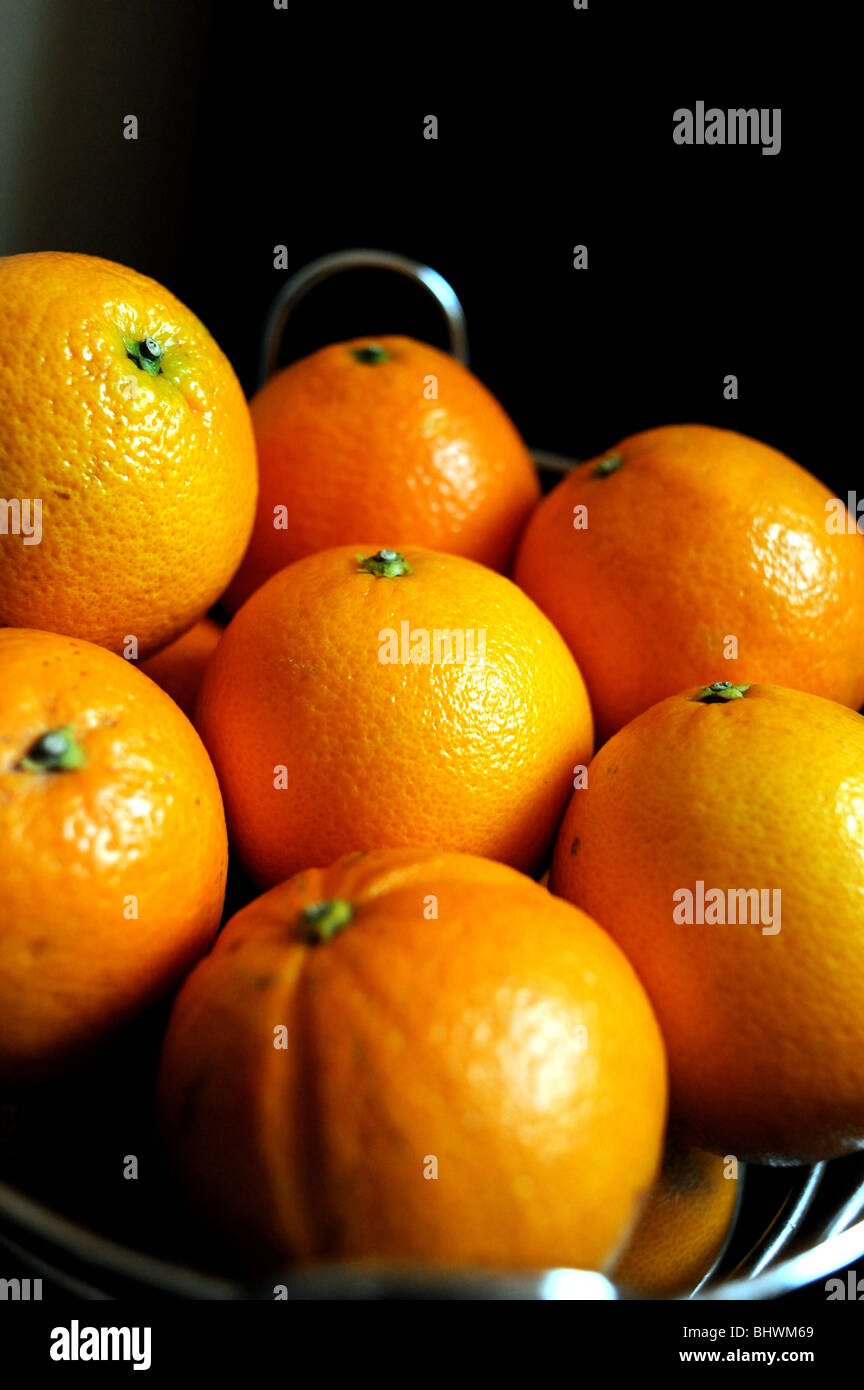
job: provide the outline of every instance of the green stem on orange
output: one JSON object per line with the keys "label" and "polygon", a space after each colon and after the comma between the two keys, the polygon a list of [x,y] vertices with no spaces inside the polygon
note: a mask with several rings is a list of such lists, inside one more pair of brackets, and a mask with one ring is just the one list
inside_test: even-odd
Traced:
{"label": "green stem on orange", "polygon": [[623,459],[618,454],[612,454],[601,460],[592,470],[592,476],[605,477],[618,470],[623,464]]}
{"label": "green stem on orange", "polygon": [[691,700],[708,704],[713,703],[723,703],[743,698],[745,692],[750,688],[750,684],[735,685],[727,681],[718,681],[704,687],[691,698]]}
{"label": "green stem on orange", "polygon": [[351,354],[358,362],[368,365],[378,365],[390,359],[390,354],[377,343],[371,343],[365,346],[351,349]]}
{"label": "green stem on orange", "polygon": [[151,375],[158,375],[162,369],[163,348],[156,340],[150,337],[137,341],[126,341],[127,356],[141,369]]}
{"label": "green stem on orange", "polygon": [[353,919],[353,908],[347,900],[336,898],[307,905],[300,915],[303,937],[308,945],[318,945],[330,940],[350,924]]}
{"label": "green stem on orange", "polygon": [[21,770],[59,772],[78,770],[86,765],[86,755],[77,740],[71,726],[64,726],[41,735],[30,747],[18,766]]}
{"label": "green stem on orange", "polygon": [[390,578],[412,573],[411,567],[400,553],[389,549],[381,549],[374,555],[366,557],[357,554],[358,566],[358,572],[364,572],[380,577],[386,577]]}

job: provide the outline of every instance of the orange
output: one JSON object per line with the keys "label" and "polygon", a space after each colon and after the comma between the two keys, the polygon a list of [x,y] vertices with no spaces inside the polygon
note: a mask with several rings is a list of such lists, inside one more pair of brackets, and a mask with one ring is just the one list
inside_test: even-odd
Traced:
{"label": "orange", "polygon": [[351,546],[321,552],[287,567],[256,592],[230,623],[206,669],[195,720],[214,761],[225,799],[233,844],[257,881],[269,885],[309,865],[323,866],[349,850],[422,843],[489,856],[526,870],[542,869],[574,780],[574,767],[587,763],[592,747],[591,713],[581,676],[562,639],[536,606],[509,580],[465,558],[412,548],[404,553]]}
{"label": "orange", "polygon": [[[87,639],[121,653],[144,658],[190,628],[216,600],[238,566],[251,531],[257,484],[254,441],[247,407],[232,368],[203,325],[176,298],[151,279],[112,262],[77,254],[43,253],[0,258],[0,496],[20,509],[0,544],[0,625],[43,628]],[[38,502],[41,536],[35,526]]]}
{"label": "orange", "polygon": [[328,869],[306,871],[270,891],[236,915],[185,984],[175,1003],[161,1058],[158,1095],[162,1132],[179,1174],[207,1219],[229,1231],[250,1264],[275,1270],[289,1262],[377,1257],[472,1266],[606,1268],[625,1240],[660,1163],[666,1099],[663,1045],[650,1005],[623,956],[597,924],[512,869],[471,856],[407,849],[349,856]]}
{"label": "orange", "polygon": [[211,941],[221,918],[228,848],[217,778],[197,734],[171,699],[126,660],[86,642],[37,630],[0,629],[0,990],[0,1080],[18,1083],[65,1067],[147,1003],[178,982]]}
{"label": "orange", "polygon": [[141,663],[141,669],[175,701],[188,717],[192,716],[207,662],[218,644],[222,633],[221,625],[206,617],[160,652]]}
{"label": "orange", "polygon": [[540,492],[534,465],[517,431],[497,401],[471,372],[449,355],[404,336],[359,339],[328,346],[276,374],[250,402],[260,464],[260,493],[253,535],[246,558],[225,600],[233,610],[274,572],[308,554],[376,534],[384,517],[393,545],[413,544],[463,555],[500,570],[507,568],[519,535]]}
{"label": "orange", "polygon": [[846,707],[806,693],[769,685],[725,686],[677,695],[654,706],[610,739],[590,764],[587,788],[576,791],[560,828],[549,885],[601,922],[627,954],[654,1004],[668,1048],[673,1112],[699,1146],[747,1160],[806,1162],[856,1151],[864,1140],[864,718]]}
{"label": "orange", "polygon": [[843,507],[843,523],[853,533],[834,534],[830,491],[788,458],[764,444],[727,430],[686,424],[651,430],[627,438],[606,454],[580,465],[542,501],[525,532],[515,568],[515,580],[535,599],[564,635],[586,678],[601,738],[609,735],[647,707],[685,687],[714,681],[719,671],[729,680],[767,681],[806,690],[857,708],[864,699],[864,539]]}
{"label": "orange", "polygon": [[662,1172],[652,1190],[636,1227],[614,1272],[615,1283],[648,1298],[673,1298],[693,1291],[715,1265],[725,1247],[737,1209],[739,1186],[737,1162],[691,1147],[674,1134],[667,1143]]}

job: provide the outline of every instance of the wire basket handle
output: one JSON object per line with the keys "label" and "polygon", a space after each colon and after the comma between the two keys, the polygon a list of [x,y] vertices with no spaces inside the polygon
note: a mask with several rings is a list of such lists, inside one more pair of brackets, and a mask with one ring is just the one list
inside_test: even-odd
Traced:
{"label": "wire basket handle", "polygon": [[335,274],[345,270],[368,268],[392,270],[423,287],[439,306],[447,324],[451,354],[463,365],[468,366],[468,346],[466,320],[460,301],[450,284],[431,267],[391,252],[358,248],[334,253],[315,260],[300,269],[286,282],[273,301],[264,328],[259,376],[259,386],[264,384],[276,369],[281,341],[290,315],[297,304],[310,290]]}

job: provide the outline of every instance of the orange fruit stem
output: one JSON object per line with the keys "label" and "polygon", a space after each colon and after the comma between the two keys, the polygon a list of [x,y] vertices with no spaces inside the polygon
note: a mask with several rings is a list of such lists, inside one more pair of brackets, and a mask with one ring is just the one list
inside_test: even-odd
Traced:
{"label": "orange fruit stem", "polygon": [[358,572],[364,572],[380,577],[392,578],[412,573],[411,567],[401,553],[383,547],[375,555],[367,557],[358,556]]}
{"label": "orange fruit stem", "polygon": [[153,376],[160,375],[162,368],[163,347],[153,337],[147,337],[142,340],[135,342],[126,341],[127,356],[141,369]]}
{"label": "orange fruit stem", "polygon": [[353,908],[350,902],[340,897],[309,904],[303,909],[301,916],[304,938],[307,944],[316,945],[328,942],[352,922],[354,915]]}
{"label": "orange fruit stem", "polygon": [[352,355],[357,361],[367,365],[378,365],[390,359],[390,354],[376,342],[369,345],[352,349]]}
{"label": "orange fruit stem", "polygon": [[19,764],[19,769],[27,771],[74,771],[86,765],[86,757],[70,725],[44,733],[33,743]]}
{"label": "orange fruit stem", "polygon": [[737,685],[725,680],[714,682],[701,688],[695,695],[691,697],[693,701],[709,704],[714,703],[724,703],[743,698],[745,692],[750,689],[750,683]]}

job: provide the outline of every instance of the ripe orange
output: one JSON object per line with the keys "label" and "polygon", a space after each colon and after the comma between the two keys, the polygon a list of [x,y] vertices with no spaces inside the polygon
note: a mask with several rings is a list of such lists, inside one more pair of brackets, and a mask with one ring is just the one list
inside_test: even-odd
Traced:
{"label": "ripe orange", "polygon": [[206,948],[217,929],[223,902],[227,857],[225,823],[215,774],[196,732],[168,696],[122,658],[83,641],[40,631],[10,628],[0,630],[0,882],[3,888],[0,936],[0,1079],[16,1083],[58,1070],[179,979]]}
{"label": "ripe orange", "polygon": [[587,763],[592,747],[591,713],[581,676],[562,639],[536,606],[509,580],[465,558],[412,548],[404,554],[350,546],[317,553],[283,570],[252,596],[227,628],[205,672],[195,719],[220,778],[234,846],[257,881],[270,885],[308,865],[325,865],[349,850],[422,843],[481,854],[530,870],[542,868],[574,780],[574,767]]}
{"label": "ripe orange", "polygon": [[607,454],[579,466],[541,502],[524,533],[514,577],[553,620],[566,639],[585,676],[601,737],[606,737],[650,705],[690,684],[712,682],[720,669],[728,680],[766,681],[799,688],[859,708],[864,698],[864,534],[832,534],[829,490],[791,460],[766,445],[727,430],[687,424],[650,430],[627,438]]}
{"label": "ripe orange", "polygon": [[140,658],[164,646],[195,623],[217,599],[239,564],[252,527],[257,487],[254,441],[246,403],[230,364],[198,319],[164,288],[137,272],[98,258],[75,254],[43,253],[0,258],[0,496],[22,506],[32,526],[36,502],[41,506],[41,541],[30,545],[24,534],[4,536],[0,548],[0,624],[48,629],[87,639],[127,655],[128,637],[136,637]]}
{"label": "ripe orange", "polygon": [[190,1195],[214,1224],[228,1228],[251,1265],[264,1268],[325,1259],[378,1257],[484,1266],[605,1268],[625,1240],[660,1162],[666,1100],[663,1044],[647,998],[623,956],[597,925],[509,867],[464,855],[404,849],[349,856],[328,869],[306,871],[254,901],[234,917],[176,999],[161,1058],[158,1096],[163,1135]]}
{"label": "ripe orange", "polygon": [[559,832],[550,879],[550,887],[598,919],[628,955],[654,1003],[669,1052],[672,1109],[700,1147],[764,1161],[812,1161],[857,1150],[864,1139],[864,718],[844,705],[769,684],[681,693],[656,705],[610,739],[590,765],[587,788],[575,792]]}
{"label": "ripe orange", "polygon": [[418,545],[463,555],[503,571],[508,566],[515,544],[540,491],[534,466],[522,440],[500,405],[475,376],[449,355],[407,337],[383,337],[373,341],[365,337],[328,346],[276,374],[250,402],[260,464],[260,492],[253,536],[245,560],[225,600],[233,610],[272,574],[304,555],[375,535],[384,516],[393,545]]}
{"label": "ripe orange", "polygon": [[738,1165],[732,1160],[691,1147],[676,1134],[667,1143],[663,1168],[614,1273],[615,1282],[646,1297],[671,1298],[693,1291],[716,1263],[727,1241],[736,1212],[739,1190]]}
{"label": "ripe orange", "polygon": [[222,635],[221,625],[205,617],[167,647],[141,664],[141,670],[166,691],[191,720],[206,665]]}

